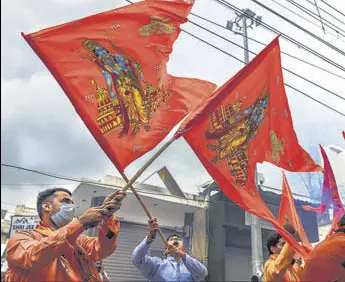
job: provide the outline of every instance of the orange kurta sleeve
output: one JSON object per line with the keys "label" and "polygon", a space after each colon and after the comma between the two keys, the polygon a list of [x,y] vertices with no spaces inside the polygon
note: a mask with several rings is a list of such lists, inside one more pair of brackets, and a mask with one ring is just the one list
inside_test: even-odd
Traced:
{"label": "orange kurta sleeve", "polygon": [[55,259],[62,254],[65,245],[70,244],[74,245],[77,237],[82,233],[83,229],[82,225],[77,219],[73,219],[70,223],[63,227],[54,231],[49,230],[49,235],[46,237],[35,236],[33,232],[18,232],[13,235],[8,242],[6,260],[15,266],[25,269],[33,269],[40,268],[49,264]]}
{"label": "orange kurta sleeve", "polygon": [[116,248],[117,237],[120,227],[120,221],[113,216],[103,220],[99,226],[98,231],[98,238],[90,237],[83,235],[79,236],[77,242],[86,252],[91,260],[95,261],[103,259],[107,257],[113,253]]}
{"label": "orange kurta sleeve", "polygon": [[290,266],[291,266],[291,262],[295,253],[295,251],[290,247],[288,243],[286,243],[282,249],[279,255],[277,255],[276,259],[271,259],[271,258],[266,261],[264,267],[264,281],[283,281],[283,277],[285,273]]}

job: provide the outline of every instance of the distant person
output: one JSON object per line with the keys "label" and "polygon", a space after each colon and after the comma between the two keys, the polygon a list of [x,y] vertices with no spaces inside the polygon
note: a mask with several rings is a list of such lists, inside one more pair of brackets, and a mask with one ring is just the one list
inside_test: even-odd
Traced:
{"label": "distant person", "polygon": [[168,246],[165,251],[166,259],[162,259],[158,257],[153,257],[146,255],[149,249],[156,236],[156,233],[159,228],[156,217],[155,219],[149,220],[148,235],[135,249],[132,254],[132,263],[136,266],[146,279],[150,281],[202,281],[207,275],[207,268],[200,262],[186,253],[180,236],[175,234],[170,236],[167,238]]}
{"label": "distant person", "polygon": [[[120,223],[113,215],[120,207],[125,194],[117,191],[105,198],[103,206],[88,208],[81,217],[75,218],[75,206],[70,191],[63,188],[53,188],[39,193],[37,200],[37,211],[41,221],[32,231],[18,231],[9,239],[7,247],[7,259],[9,269],[5,276],[5,281],[99,281],[100,278],[95,266],[95,262],[112,254],[116,248],[116,240],[120,227]],[[99,224],[98,238],[88,237],[81,232]]]}
{"label": "distant person", "polygon": [[345,282],[345,215],[343,215],[339,223],[340,227],[336,232],[321,242],[312,250],[308,256],[305,261],[305,265],[302,278],[302,281],[330,281]]}
{"label": "distant person", "polygon": [[104,282],[110,282],[110,280],[108,274],[105,272],[104,267],[102,263],[102,260],[100,260],[96,262],[96,268],[101,278],[101,281]]}

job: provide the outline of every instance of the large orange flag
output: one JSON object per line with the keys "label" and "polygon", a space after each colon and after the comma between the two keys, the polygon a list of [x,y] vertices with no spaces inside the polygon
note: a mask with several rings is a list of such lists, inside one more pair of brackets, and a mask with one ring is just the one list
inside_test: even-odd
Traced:
{"label": "large orange flag", "polygon": [[292,224],[295,229],[298,233],[301,239],[302,244],[306,249],[309,253],[312,249],[312,245],[311,245],[303,227],[302,223],[297,212],[293,196],[285,175],[283,171],[283,176],[282,193],[279,212],[278,217],[278,221],[283,225],[287,221]]}
{"label": "large orange flag", "polygon": [[290,112],[285,91],[281,67],[278,37],[237,74],[220,88],[188,117],[175,135],[176,139],[183,135],[210,174],[229,198],[246,210],[273,223],[277,229],[302,255],[307,253],[297,243],[282,227],[262,199],[254,182],[255,167],[257,162],[268,161],[278,166],[291,171],[315,171],[321,169],[303,149],[299,144],[293,128]]}
{"label": "large orange flag", "polygon": [[166,64],[172,51],[172,46],[180,32],[180,24],[184,23],[192,6],[191,2],[179,0],[147,0],[102,13],[23,36],[52,73],[99,144],[118,169],[122,171],[132,161],[139,157],[159,143],[176,124],[196,105],[213,92],[216,86],[210,82],[193,79],[172,77],[168,74]]}

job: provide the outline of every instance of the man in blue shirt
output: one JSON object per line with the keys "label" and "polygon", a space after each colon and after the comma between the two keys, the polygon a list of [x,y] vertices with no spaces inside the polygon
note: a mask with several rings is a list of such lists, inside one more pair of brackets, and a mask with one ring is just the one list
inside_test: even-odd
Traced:
{"label": "man in blue shirt", "polygon": [[207,275],[207,270],[204,265],[194,258],[185,253],[185,250],[181,239],[177,234],[172,235],[167,238],[168,246],[165,251],[167,259],[162,259],[158,257],[153,257],[146,255],[149,249],[151,244],[156,237],[156,233],[159,228],[156,217],[149,221],[149,230],[148,235],[135,249],[132,254],[132,262],[149,281],[167,281],[171,282],[176,281],[202,281]]}

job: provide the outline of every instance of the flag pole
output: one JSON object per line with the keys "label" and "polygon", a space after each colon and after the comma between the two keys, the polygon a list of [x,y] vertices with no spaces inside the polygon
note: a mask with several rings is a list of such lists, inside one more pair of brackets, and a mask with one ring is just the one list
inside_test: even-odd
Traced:
{"label": "flag pole", "polygon": [[141,175],[153,162],[156,159],[161,155],[161,153],[165,151],[175,140],[174,136],[172,139],[171,139],[166,143],[146,162],[140,170],[138,170],[138,171],[121,190],[122,191],[124,192],[128,190],[128,189]]}
{"label": "flag pole", "polygon": [[[129,180],[123,172],[120,172],[122,176],[127,183],[127,184],[120,190],[124,192],[130,188],[141,205],[149,218],[152,219],[152,216],[148,209],[140,197],[137,192],[132,186],[132,185],[141,175],[153,162],[155,160],[175,141],[174,137],[171,139],[166,143],[151,157],[133,177]],[[165,245],[167,246],[167,241],[164,235],[160,229],[158,231]]]}
{"label": "flag pole", "polygon": [[[145,204],[136,190],[131,184],[129,187],[133,193],[144,210],[149,219],[151,219],[153,218],[150,212]],[[161,238],[165,245],[166,247],[168,244],[168,243],[165,236],[159,227],[158,231]],[[120,171],[120,173],[123,178],[127,183],[127,185],[130,181],[124,173],[123,171]]]}

